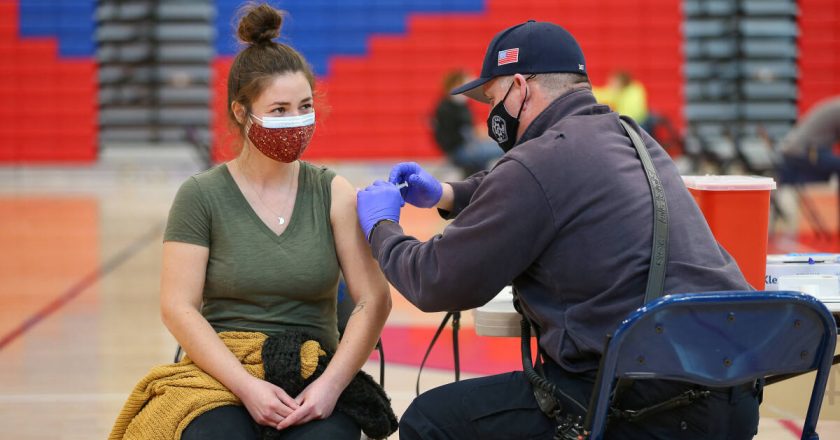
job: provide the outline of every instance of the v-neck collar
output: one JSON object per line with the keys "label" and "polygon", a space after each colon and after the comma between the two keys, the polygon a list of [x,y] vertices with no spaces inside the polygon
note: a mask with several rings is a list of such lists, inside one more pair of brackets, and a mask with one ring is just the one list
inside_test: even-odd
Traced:
{"label": "v-neck collar", "polygon": [[287,227],[278,235],[262,220],[248,201],[241,189],[233,177],[226,163],[221,165],[224,169],[224,174],[244,209],[252,220],[256,222],[259,228],[273,240],[278,243],[283,241],[286,236],[288,236],[291,230],[296,227],[302,188],[303,175],[305,171],[303,162],[299,162],[299,167],[297,187],[295,193],[295,199],[292,212],[289,218]]}

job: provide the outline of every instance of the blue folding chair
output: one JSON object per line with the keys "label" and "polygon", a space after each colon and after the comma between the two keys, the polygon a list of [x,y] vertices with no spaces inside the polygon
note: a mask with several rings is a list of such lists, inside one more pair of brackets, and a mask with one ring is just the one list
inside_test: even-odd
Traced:
{"label": "blue folding chair", "polygon": [[836,343],[837,327],[832,315],[820,301],[798,292],[759,292],[743,291],[669,295],[658,299],[638,309],[623,321],[608,341],[596,381],[584,426],[591,440],[603,440],[611,402],[611,393],[619,378],[676,380],[712,387],[730,387],[766,377],[817,370],[802,436],[802,440],[816,440],[820,438],[815,431]]}

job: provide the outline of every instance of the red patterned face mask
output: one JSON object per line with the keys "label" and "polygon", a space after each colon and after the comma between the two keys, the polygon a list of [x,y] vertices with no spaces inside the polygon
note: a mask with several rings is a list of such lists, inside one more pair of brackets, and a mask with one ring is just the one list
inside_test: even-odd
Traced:
{"label": "red patterned face mask", "polygon": [[260,123],[252,123],[247,134],[248,138],[257,149],[268,157],[278,161],[289,163],[299,159],[307,147],[315,131],[315,114],[313,112],[304,115],[285,117],[259,117],[250,115]]}

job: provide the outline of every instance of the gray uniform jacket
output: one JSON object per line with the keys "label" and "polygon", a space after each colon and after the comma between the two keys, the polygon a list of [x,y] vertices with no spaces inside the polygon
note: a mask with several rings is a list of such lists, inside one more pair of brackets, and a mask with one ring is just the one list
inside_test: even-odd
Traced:
{"label": "gray uniform jacket", "polygon": [[[579,372],[596,369],[606,334],[612,332],[624,317],[643,303],[651,252],[653,206],[649,186],[634,147],[619,123],[618,115],[596,102],[590,90],[576,90],[559,97],[532,122],[515,148],[509,151],[492,170],[453,184],[456,206],[447,216],[455,220],[440,234],[424,243],[404,234],[399,224],[386,222],[374,229],[371,239],[372,250],[389,281],[412,303],[424,311],[462,310],[477,307],[492,299],[506,285],[513,282],[520,293],[524,309],[543,331],[539,343],[549,356],[568,371]],[[666,152],[646,132],[642,135],[664,187],[669,209],[669,258],[664,292],[671,293],[750,289],[734,260],[715,240],[705,220]]]}

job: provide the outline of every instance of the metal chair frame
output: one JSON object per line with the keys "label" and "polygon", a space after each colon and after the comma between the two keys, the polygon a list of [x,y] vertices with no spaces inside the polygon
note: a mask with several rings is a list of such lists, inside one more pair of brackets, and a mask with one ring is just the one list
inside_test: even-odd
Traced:
{"label": "metal chair frame", "polygon": [[592,440],[603,440],[611,401],[611,395],[618,378],[676,380],[714,387],[731,387],[766,377],[817,370],[801,439],[816,440],[820,438],[815,431],[836,344],[837,330],[835,320],[825,306],[815,298],[798,292],[780,291],[776,292],[732,291],[671,295],[660,298],[638,309],[626,318],[609,339],[598,375],[584,426]]}

